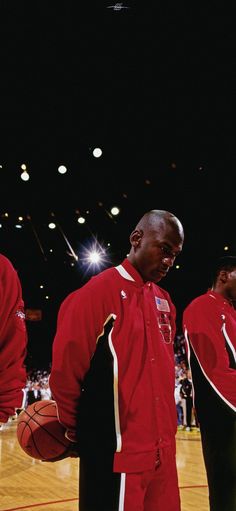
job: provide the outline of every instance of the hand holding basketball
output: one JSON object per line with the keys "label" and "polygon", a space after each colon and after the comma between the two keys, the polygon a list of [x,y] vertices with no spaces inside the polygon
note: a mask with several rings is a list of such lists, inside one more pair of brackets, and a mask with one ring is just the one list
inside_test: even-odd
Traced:
{"label": "hand holding basketball", "polygon": [[69,456],[78,456],[76,449],[77,443],[75,445],[65,437],[65,428],[58,420],[56,403],[52,400],[42,400],[31,404],[23,411],[19,415],[17,423],[17,435],[18,441],[22,449],[31,457],[45,461],[59,461],[59,460]]}

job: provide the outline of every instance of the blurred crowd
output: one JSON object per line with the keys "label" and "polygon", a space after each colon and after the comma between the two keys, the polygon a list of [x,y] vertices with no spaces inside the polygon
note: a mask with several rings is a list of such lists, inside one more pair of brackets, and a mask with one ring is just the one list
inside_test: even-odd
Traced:
{"label": "blurred crowd", "polygon": [[25,389],[25,407],[31,404],[36,401],[43,400],[47,400],[52,398],[51,391],[49,385],[49,377],[50,373],[49,370],[39,369],[32,369],[27,375],[27,381]]}
{"label": "blurred crowd", "polygon": [[176,335],[174,348],[175,354],[175,399],[177,415],[177,419],[178,429],[183,429],[189,432],[196,427],[199,432],[199,425],[196,412],[193,406],[193,388],[191,372],[188,365],[184,335]]}

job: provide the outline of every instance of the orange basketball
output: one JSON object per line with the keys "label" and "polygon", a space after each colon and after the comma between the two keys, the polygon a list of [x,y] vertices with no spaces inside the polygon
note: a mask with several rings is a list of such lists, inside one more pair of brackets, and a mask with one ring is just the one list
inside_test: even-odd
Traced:
{"label": "orange basketball", "polygon": [[18,441],[22,449],[31,457],[41,460],[52,460],[63,454],[71,444],[71,442],[65,438],[65,429],[58,420],[56,403],[52,400],[42,400],[31,404],[24,410],[20,414],[17,421],[17,435]]}

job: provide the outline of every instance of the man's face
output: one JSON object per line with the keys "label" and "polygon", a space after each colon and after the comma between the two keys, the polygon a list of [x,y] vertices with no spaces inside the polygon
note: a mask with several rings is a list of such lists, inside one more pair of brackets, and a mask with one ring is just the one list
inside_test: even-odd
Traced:
{"label": "man's face", "polygon": [[179,233],[171,225],[164,225],[156,230],[154,229],[150,230],[145,233],[140,232],[139,240],[135,249],[135,254],[134,265],[141,275],[144,281],[159,282],[167,273],[173,265],[176,258],[182,250],[183,240]]}

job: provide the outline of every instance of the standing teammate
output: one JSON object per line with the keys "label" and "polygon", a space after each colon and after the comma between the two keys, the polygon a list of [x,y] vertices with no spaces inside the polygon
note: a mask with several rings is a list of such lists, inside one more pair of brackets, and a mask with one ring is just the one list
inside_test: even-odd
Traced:
{"label": "standing teammate", "polygon": [[230,256],[219,259],[213,277],[213,285],[211,290],[193,300],[184,311],[183,320],[183,326],[187,343],[194,388],[194,398],[197,415],[200,425],[203,452],[208,481],[210,506],[210,511],[236,511],[236,505],[236,311],[234,307],[236,300],[236,257]]}
{"label": "standing teammate", "polygon": [[131,250],[128,256],[120,265],[101,272],[80,289],[70,294],[64,301],[59,310],[56,336],[54,340],[50,385],[53,397],[56,401],[60,420],[67,429],[67,438],[78,442],[80,459],[79,511],[180,511],[180,506],[175,453],[175,437],[177,426],[176,409],[174,397],[175,373],[173,343],[175,332],[175,308],[168,293],[157,285],[173,265],[176,257],[182,250],[184,236],[182,224],[172,213],[160,210],[152,210],[144,215],[130,235]]}
{"label": "standing teammate", "polygon": [[6,423],[9,417],[13,416],[18,408],[24,407],[24,390],[26,383],[26,371],[24,363],[26,354],[27,336],[25,323],[24,304],[22,297],[22,290],[18,275],[12,264],[6,256],[0,254],[0,425]]}

